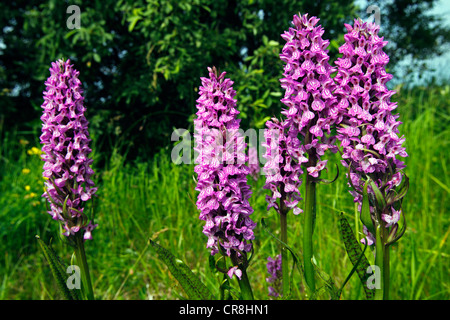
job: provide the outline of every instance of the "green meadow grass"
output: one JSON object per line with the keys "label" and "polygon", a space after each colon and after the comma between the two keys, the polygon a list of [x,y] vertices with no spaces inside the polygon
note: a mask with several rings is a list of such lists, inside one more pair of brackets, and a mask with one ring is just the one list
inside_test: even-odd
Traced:
{"label": "green meadow grass", "polygon": [[[99,187],[98,196],[93,203],[98,227],[94,232],[94,240],[85,243],[96,299],[179,299],[185,297],[182,289],[148,244],[148,239],[153,239],[186,263],[217,296],[218,277],[208,267],[209,252],[205,247],[207,238],[202,233],[203,222],[198,219],[193,165],[174,165],[170,158],[171,145],[145,163],[129,163],[124,156],[113,153],[106,167],[96,170],[95,178]],[[448,87],[401,90],[397,97],[402,124],[399,129],[406,136],[407,164],[406,172],[410,179],[410,188],[403,205],[408,227],[405,234],[391,250],[391,299],[450,299],[449,279],[450,255],[447,241],[449,233],[449,135],[449,111],[450,91]],[[61,298],[48,266],[37,246],[35,235],[39,235],[47,243],[51,242],[66,263],[70,263],[71,251],[58,236],[58,225],[46,212],[46,202],[40,197],[43,191],[42,162],[32,147],[40,148],[37,136],[27,132],[3,133],[0,129],[0,299],[57,299]],[[333,278],[339,288],[352,267],[339,236],[336,214],[344,210],[356,234],[362,232],[354,206],[341,165],[341,175],[334,184],[318,186],[318,208],[314,240],[315,258],[319,267]],[[267,257],[277,255],[280,247],[262,228],[260,220],[264,217],[271,232],[278,234],[278,217],[274,211],[266,211],[264,176],[255,181],[248,179],[253,188],[251,203],[255,211],[252,218],[259,223],[255,230],[254,253],[248,273],[256,299],[267,299],[266,268]],[[302,248],[303,217],[290,214],[288,218],[288,243],[300,255]],[[341,299],[365,299],[364,290],[355,274],[343,289]],[[295,270],[292,298],[306,300],[302,276]],[[329,163],[339,163],[337,155],[330,157]],[[335,175],[336,169],[330,165],[329,179]],[[373,253],[367,249],[368,260],[373,262]],[[238,288],[234,279],[231,284]]]}

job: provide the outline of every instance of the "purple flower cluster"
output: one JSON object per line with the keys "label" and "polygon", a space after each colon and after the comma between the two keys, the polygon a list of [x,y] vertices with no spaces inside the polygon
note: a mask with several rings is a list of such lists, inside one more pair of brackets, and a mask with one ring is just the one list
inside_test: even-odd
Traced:
{"label": "purple flower cluster", "polygon": [[[197,201],[197,207],[201,212],[199,218],[206,222],[202,232],[208,236],[207,248],[210,248],[212,256],[219,251],[231,257],[235,265],[246,259],[244,255],[252,250],[253,230],[257,224],[250,219],[253,209],[249,203],[251,191],[247,181],[247,175],[251,172],[245,164],[248,159],[245,153],[245,144],[243,135],[239,131],[240,120],[235,118],[238,113],[236,108],[235,91],[232,87],[233,82],[229,79],[225,79],[225,71],[219,77],[215,68],[208,68],[209,78],[201,78],[202,84],[199,91],[200,96],[197,102],[197,117],[194,121],[196,146],[195,150],[198,154],[195,168],[198,178],[196,190],[200,192]],[[239,276],[241,272],[235,267],[233,273]]]}
{"label": "purple flower cluster", "polygon": [[[263,189],[271,190],[271,195],[266,195],[266,200],[268,204],[267,211],[273,206],[278,213],[286,213],[293,208],[293,214],[297,215],[303,211],[297,207],[300,200],[302,200],[299,189],[302,183],[301,176],[303,172],[300,164],[308,161],[300,150],[300,141],[297,139],[294,141],[298,144],[293,144],[292,137],[287,134],[287,130],[282,122],[275,118],[273,118],[265,123],[268,129],[264,130],[265,141],[261,144],[267,150],[263,156],[267,161],[264,166],[264,172],[266,176],[266,181]],[[280,199],[279,203],[276,201]]]}
{"label": "purple flower cluster", "polygon": [[[288,129],[288,146],[301,152],[297,159],[307,152],[309,161],[306,165],[308,174],[316,178],[326,166],[327,160],[320,160],[325,151],[329,150],[335,153],[338,149],[335,145],[335,138],[330,135],[332,125],[338,120],[339,114],[333,93],[335,85],[331,75],[335,70],[329,65],[328,46],[330,41],[322,39],[324,30],[320,25],[316,26],[319,20],[315,17],[308,18],[308,13],[302,16],[294,15],[293,22],[294,28],[290,28],[281,36],[286,42],[280,55],[281,60],[285,62],[284,71],[284,78],[280,79],[281,87],[286,90],[282,101],[286,107],[281,113],[285,116],[284,127]],[[303,142],[300,147],[298,139],[299,133]]]}
{"label": "purple flower cluster", "polygon": [[280,253],[275,259],[268,257],[267,268],[267,270],[270,275],[270,277],[266,278],[266,282],[270,284],[269,289],[269,296],[278,297],[280,296],[280,292],[282,291],[282,258]]}
{"label": "purple flower cluster", "polygon": [[[286,107],[281,113],[287,118],[281,121],[275,118],[266,122],[265,141],[266,152],[264,156],[267,161],[264,168],[266,176],[266,183],[265,188],[272,191],[272,196],[267,196],[268,208],[273,207],[279,212],[294,208],[293,213],[298,214],[303,211],[296,206],[301,199],[299,188],[302,182],[300,177],[303,173],[302,164],[306,167],[308,174],[313,177],[317,178],[322,170],[326,168],[327,160],[320,159],[327,150],[337,153],[336,138],[331,135],[331,127],[340,120],[333,93],[335,85],[331,75],[335,70],[329,65],[328,46],[330,41],[321,39],[324,32],[322,26],[315,26],[319,20],[315,17],[308,18],[306,14],[302,16],[294,15],[293,26],[281,36],[286,42],[280,55],[281,60],[285,63],[283,77],[280,81],[282,87],[285,91],[284,98],[280,100]],[[282,198],[281,205],[276,202],[278,198]]]}
{"label": "purple flower cluster", "polygon": [[[391,96],[396,92],[387,89],[386,83],[393,77],[384,70],[389,60],[388,55],[381,49],[388,43],[378,36],[379,26],[372,23],[364,23],[360,20],[355,20],[353,27],[346,24],[347,32],[345,36],[345,43],[338,49],[343,56],[336,61],[338,68],[338,73],[335,79],[337,86],[335,94],[338,100],[337,105],[342,118],[337,138],[341,142],[343,163],[349,170],[349,183],[355,188],[351,192],[357,202],[361,205],[364,181],[366,176],[371,178],[379,189],[386,194],[391,189],[399,185],[402,179],[401,169],[405,167],[404,163],[395,156],[408,157],[402,145],[406,138],[398,136],[399,132],[398,127],[401,123],[398,119],[398,114],[391,114],[397,107],[396,103],[390,101]],[[382,218],[388,227],[399,222],[400,212],[392,206],[382,214]],[[368,236],[369,244],[373,243],[373,236],[364,228],[365,232]],[[368,192],[373,192],[370,187]]]}
{"label": "purple flower cluster", "polygon": [[42,158],[45,162],[43,176],[48,179],[44,182],[46,191],[43,195],[50,203],[50,213],[55,220],[63,221],[66,236],[72,236],[83,230],[84,239],[92,239],[91,231],[98,225],[93,225],[84,212],[84,203],[90,199],[97,189],[90,177],[95,173],[91,168],[92,160],[88,156],[91,151],[89,144],[88,122],[84,115],[85,109],[83,102],[81,83],[78,78],[79,72],[74,69],[69,60],[60,60],[52,63],[50,70],[51,75],[45,83],[47,89],[43,92],[44,97],[42,121],[42,134],[40,138],[43,153]]}

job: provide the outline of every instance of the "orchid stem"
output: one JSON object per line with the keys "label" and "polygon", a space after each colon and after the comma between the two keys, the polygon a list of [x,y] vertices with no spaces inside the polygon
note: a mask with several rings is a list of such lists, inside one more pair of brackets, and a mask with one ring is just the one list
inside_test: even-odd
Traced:
{"label": "orchid stem", "polygon": [[303,238],[303,247],[304,265],[305,279],[308,286],[312,293],[315,291],[315,272],[314,267],[312,263],[313,253],[313,243],[312,239],[314,228],[314,222],[316,214],[316,184],[311,176],[307,173],[306,177],[306,181],[305,210],[305,218]]}
{"label": "orchid stem", "polygon": [[384,269],[383,267],[384,273],[384,297],[383,295],[384,300],[389,300],[390,277],[390,255],[389,246],[385,245],[384,248]]}
{"label": "orchid stem", "polygon": [[[288,267],[288,253],[287,249],[283,246],[281,248],[282,276],[283,297],[287,297],[288,296],[290,289],[290,285]],[[286,210],[281,210],[280,215],[280,230],[281,232],[280,239],[283,243],[287,244],[287,212],[284,211]]]}
{"label": "orchid stem", "polygon": [[385,248],[382,240],[381,233],[381,226],[378,225],[376,228],[376,247],[375,264],[379,269],[379,275],[381,279],[376,279],[376,283],[379,284],[379,288],[375,288],[375,293],[374,300],[383,300],[385,296],[385,268]]}
{"label": "orchid stem", "polygon": [[89,269],[85,252],[83,239],[81,235],[77,234],[75,237],[76,243],[75,253],[78,265],[80,267],[82,280],[82,284],[87,301],[88,300],[94,300],[94,296],[90,276]]}
{"label": "orchid stem", "polygon": [[246,272],[246,268],[242,268],[242,275],[240,280],[238,280],[240,289],[241,291],[241,295],[243,300],[254,300],[252,289]]}

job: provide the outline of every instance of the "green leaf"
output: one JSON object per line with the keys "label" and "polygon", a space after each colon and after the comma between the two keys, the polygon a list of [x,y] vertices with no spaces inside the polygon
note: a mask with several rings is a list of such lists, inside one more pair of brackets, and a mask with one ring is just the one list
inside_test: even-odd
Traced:
{"label": "green leaf", "polygon": [[93,53],[93,57],[96,62],[99,63],[101,62],[101,58],[99,54],[97,53]]}
{"label": "green leaf", "polygon": [[377,203],[377,207],[379,212],[382,212],[386,206],[386,202],[384,197],[380,190],[376,185],[373,180],[369,180],[369,183],[375,195],[375,196]]}
{"label": "green leaf", "polygon": [[361,250],[360,245],[354,234],[352,229],[350,225],[343,212],[341,212],[339,216],[339,230],[346,249],[347,254],[353,266],[352,270],[339,291],[339,296],[346,283],[350,278],[355,271],[358,275],[365,292],[367,299],[370,300],[374,297],[374,290],[368,288],[366,284],[369,276],[371,275],[366,272],[370,265],[367,259],[364,254],[367,247],[367,243],[363,251]]}
{"label": "green leaf", "polygon": [[268,44],[268,37],[265,35],[263,35],[262,40],[263,44],[266,45]]}
{"label": "green leaf", "polygon": [[400,239],[404,234],[406,230],[407,226],[406,220],[406,216],[404,211],[403,208],[399,208],[402,210],[401,216],[403,219],[402,228],[399,232],[397,229],[393,229],[389,235],[386,245],[387,246],[388,246],[394,243]]}
{"label": "green leaf", "polygon": [[270,95],[274,97],[281,97],[282,95],[282,93],[281,92],[277,92],[273,91],[275,92],[270,92]]}
{"label": "green leaf", "polygon": [[400,186],[397,195],[394,199],[394,203],[395,202],[402,199],[406,194],[408,192],[409,186],[409,179],[407,175],[405,174],[403,174],[404,178],[401,185]]}
{"label": "green leaf", "polygon": [[65,266],[63,264],[52,248],[48,246],[41,240],[39,236],[35,235],[46,259],[50,266],[50,268],[60,290],[66,300],[81,300],[77,290],[71,290],[68,288],[66,283],[67,279],[67,275]]}
{"label": "green leaf", "polygon": [[158,254],[158,258],[165,263],[169,270],[172,274],[177,280],[183,288],[186,293],[190,299],[197,300],[213,300],[214,297],[207,287],[198,279],[197,275],[194,274],[189,267],[180,260],[175,257],[172,253],[153,241],[149,240],[152,246]]}
{"label": "green leaf", "polygon": [[128,27],[128,31],[131,32],[132,32],[136,25],[138,21],[142,19],[142,17],[138,16],[133,16],[129,18],[128,19],[128,20],[130,23]]}
{"label": "green leaf", "polygon": [[70,37],[78,31],[78,29],[74,29],[74,30],[67,32],[65,36],[64,35],[64,39],[68,39]]}
{"label": "green leaf", "polygon": [[271,117],[269,116],[267,116],[265,117],[257,122],[257,123],[254,125],[258,128],[262,127],[267,121],[271,119]]}
{"label": "green leaf", "polygon": [[363,198],[361,208],[360,218],[362,223],[366,226],[369,231],[373,234],[375,233],[375,229],[373,223],[370,212],[370,206],[368,192],[368,187],[370,180],[369,178],[365,183],[364,185],[363,192]]}

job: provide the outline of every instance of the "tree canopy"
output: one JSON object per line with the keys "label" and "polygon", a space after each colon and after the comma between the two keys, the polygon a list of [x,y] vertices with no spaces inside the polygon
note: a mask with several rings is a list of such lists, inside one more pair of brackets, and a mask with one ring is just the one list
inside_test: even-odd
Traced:
{"label": "tree canopy", "polygon": [[[50,0],[43,3],[39,1],[13,1],[0,3],[0,117],[6,130],[14,128],[38,130],[44,84],[51,62],[61,58],[70,58],[79,72],[83,84],[92,134],[96,140],[99,148],[108,149],[115,145],[124,148],[134,157],[146,157],[160,147],[167,145],[174,128],[190,128],[198,94],[199,78],[207,73],[206,67],[214,65],[234,80],[244,127],[261,128],[268,117],[279,112],[281,93],[279,81],[283,70],[279,55],[283,42],[279,35],[289,28],[293,15],[299,12],[317,16],[325,30],[324,38],[329,38],[331,61],[336,58],[345,32],[344,23],[350,23],[359,16],[364,19],[368,16],[364,8],[358,8],[354,1],[224,0],[165,0],[75,1],[71,2]],[[418,59],[439,53],[442,44],[448,42],[448,30],[440,26],[438,17],[426,15],[436,1],[395,0],[380,3],[381,13],[387,24],[381,34],[392,43],[388,48],[392,67],[406,54]],[[80,29],[69,29],[66,23],[71,14],[66,12],[69,5],[76,5],[81,9]]]}

